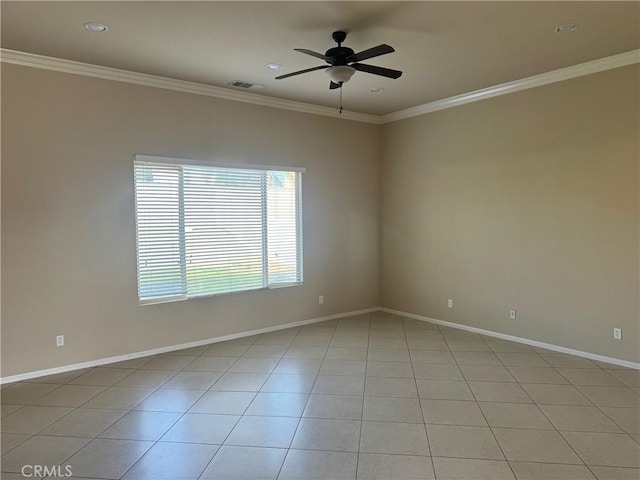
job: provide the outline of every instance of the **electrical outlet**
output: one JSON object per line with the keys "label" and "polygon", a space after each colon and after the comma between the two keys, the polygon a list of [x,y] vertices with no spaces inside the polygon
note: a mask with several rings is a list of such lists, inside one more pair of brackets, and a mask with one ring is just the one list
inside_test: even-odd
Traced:
{"label": "electrical outlet", "polygon": [[453,299],[448,299],[448,308],[453,308]]}
{"label": "electrical outlet", "polygon": [[322,295],[321,294],[318,298],[319,304],[323,304],[324,302],[324,296]]}
{"label": "electrical outlet", "polygon": [[64,346],[64,335],[60,335],[56,336],[56,346],[59,347]]}
{"label": "electrical outlet", "polygon": [[517,310],[514,309],[510,310],[510,319],[516,319],[517,315],[516,316],[516,311]]}
{"label": "electrical outlet", "polygon": [[621,340],[622,336],[622,332],[620,328],[614,328],[613,338],[617,340]]}

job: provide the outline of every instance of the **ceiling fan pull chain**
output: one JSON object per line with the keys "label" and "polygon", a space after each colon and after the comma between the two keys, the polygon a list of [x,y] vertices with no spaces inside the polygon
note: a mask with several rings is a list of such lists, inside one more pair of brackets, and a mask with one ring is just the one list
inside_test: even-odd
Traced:
{"label": "ceiling fan pull chain", "polygon": [[342,83],[341,81],[340,90],[340,108],[339,112],[341,115],[343,110],[342,99]]}

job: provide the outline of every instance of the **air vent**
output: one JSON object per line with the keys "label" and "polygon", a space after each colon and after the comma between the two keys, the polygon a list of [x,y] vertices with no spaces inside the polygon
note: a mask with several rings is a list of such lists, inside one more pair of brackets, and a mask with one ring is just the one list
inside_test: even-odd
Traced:
{"label": "air vent", "polygon": [[252,90],[256,89],[260,89],[264,87],[264,85],[257,84],[236,80],[226,84],[230,87],[241,89],[248,89]]}

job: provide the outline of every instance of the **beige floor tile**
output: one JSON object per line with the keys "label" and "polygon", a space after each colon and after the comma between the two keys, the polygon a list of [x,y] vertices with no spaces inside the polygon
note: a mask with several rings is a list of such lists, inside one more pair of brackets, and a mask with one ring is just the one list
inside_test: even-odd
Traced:
{"label": "beige floor tile", "polygon": [[219,448],[215,445],[159,442],[155,445],[128,471],[122,480],[177,480],[197,479]]}
{"label": "beige floor tile", "polygon": [[364,393],[365,376],[345,376],[323,375],[318,375],[312,390],[313,393],[322,394],[355,395],[363,395]]}
{"label": "beige floor tile", "polygon": [[341,360],[329,359],[325,359],[319,372],[321,375],[343,375],[364,376],[368,362],[362,361]]}
{"label": "beige floor tile", "polygon": [[284,354],[287,349],[287,345],[264,345],[254,344],[247,349],[243,354],[244,357],[254,357],[269,358],[280,359]]}
{"label": "beige floor tile", "polygon": [[440,380],[455,380],[464,381],[464,378],[458,366],[454,364],[445,364],[423,363],[413,362],[413,369],[415,378],[419,379]]}
{"label": "beige floor tile", "polygon": [[330,343],[331,348],[355,348],[366,349],[368,346],[368,336],[356,336],[346,335],[344,336],[335,336]]}
{"label": "beige floor tile", "polygon": [[564,377],[554,368],[538,367],[509,367],[509,370],[519,383],[529,383],[533,384],[537,383],[548,384],[569,384],[568,380]]}
{"label": "beige floor tile", "polygon": [[65,384],[90,370],[89,368],[85,368],[62,373],[40,377],[28,380],[29,383],[40,383],[61,384]]}
{"label": "beige floor tile", "polygon": [[29,439],[32,436],[28,434],[22,434],[2,433],[0,439],[1,454],[3,455],[12,449]]}
{"label": "beige floor tile", "polygon": [[513,429],[499,428],[493,428],[493,431],[508,461],[515,461],[549,463],[582,464],[580,459],[557,431],[537,430]]}
{"label": "beige floor tile", "polygon": [[601,467],[591,466],[590,469],[596,476],[598,480],[638,480],[640,477],[640,469],[627,468],[613,467]]}
{"label": "beige floor tile", "polygon": [[0,405],[0,417],[4,418],[6,416],[10,414],[23,407],[22,405],[12,405],[6,404],[4,405]]}
{"label": "beige floor tile", "polygon": [[518,462],[510,462],[511,467],[516,476],[517,480],[595,480],[595,478],[586,466],[580,465],[569,465],[540,463]]}
{"label": "beige floor tile", "polygon": [[276,480],[287,452],[285,449],[248,447],[222,446],[199,479],[204,480],[214,479],[237,480],[259,479],[264,480]]}
{"label": "beige floor tile", "polygon": [[630,434],[640,434],[640,408],[605,407],[600,407],[601,411],[603,412],[625,431]]}
{"label": "beige floor tile", "polygon": [[595,386],[579,386],[578,389],[590,400],[597,406],[628,407],[640,408],[640,395],[629,388],[625,387]]}
{"label": "beige floor tile", "polygon": [[[435,329],[413,329],[406,331],[406,335],[408,339],[414,339],[437,340],[444,340],[444,338],[439,330]],[[448,345],[447,348],[448,351]]]}
{"label": "beige floor tile", "polygon": [[1,398],[2,403],[5,404],[26,405],[32,403],[46,394],[60,388],[60,385],[56,384],[30,383],[26,383],[22,382],[14,385],[7,389],[2,391]]}
{"label": "beige floor tile", "polygon": [[449,351],[449,347],[447,343],[443,339],[435,338],[407,338],[407,345],[410,350],[418,350],[445,351]]}
{"label": "beige floor tile", "polygon": [[493,338],[486,339],[487,343],[494,352],[511,353],[534,353],[530,346],[514,342],[506,341]]}
{"label": "beige floor tile", "polygon": [[438,480],[515,480],[509,464],[505,461],[468,459],[453,458],[434,457],[433,462]]}
{"label": "beige floor tile", "polygon": [[287,454],[278,479],[281,480],[318,480],[322,479],[343,480],[352,480],[356,478],[357,454],[353,453],[320,451],[298,450],[290,449]]}
{"label": "beige floor tile", "polygon": [[[281,374],[300,374],[315,375],[318,373],[322,363],[322,359],[296,359],[282,358],[272,373]],[[363,359],[367,358],[365,352],[365,356]]]}
{"label": "beige floor tile", "polygon": [[107,364],[102,368],[127,369],[136,369],[142,367],[146,363],[153,357],[149,356],[144,356],[146,357],[133,358],[126,360]]}
{"label": "beige floor tile", "polygon": [[155,441],[158,440],[181,418],[181,414],[177,413],[159,412],[143,412],[133,411],[128,413],[121,418],[99,435],[100,438],[139,440]]}
{"label": "beige floor tile", "polygon": [[477,401],[501,402],[532,403],[531,399],[519,384],[512,383],[492,382],[468,382],[471,389]]}
{"label": "beige floor tile", "polygon": [[584,385],[607,386],[623,386],[623,383],[607,372],[601,369],[571,368],[558,368],[558,371],[574,385]]}
{"label": "beige floor tile", "polygon": [[400,349],[407,349],[407,341],[404,336],[393,338],[388,338],[373,336],[369,337],[369,347],[372,348]]}
{"label": "beige floor tile", "polygon": [[138,410],[169,412],[185,412],[191,408],[199,398],[203,396],[204,392],[200,390],[172,389],[159,389],[147,397],[134,408]]}
{"label": "beige floor tile", "polygon": [[480,402],[480,407],[487,421],[491,427],[521,428],[550,430],[554,430],[553,426],[547,419],[536,405],[519,403]]}
{"label": "beige floor tile", "polygon": [[475,352],[483,352],[490,353],[492,357],[494,355],[488,345],[484,341],[480,340],[451,340],[447,338],[446,341],[451,351],[455,353],[464,352],[468,353]]}
{"label": "beige floor tile", "polygon": [[264,384],[269,376],[267,373],[224,373],[221,377],[211,388],[211,390],[224,391],[242,391],[257,392]]}
{"label": "beige floor tile", "polygon": [[172,370],[179,371],[195,360],[198,356],[174,355],[163,354],[153,357],[140,368],[145,369],[161,370],[172,371]]}
{"label": "beige floor tile", "polygon": [[458,426],[446,425],[427,425],[427,429],[429,441],[431,448],[431,453],[433,457],[450,457],[484,459],[495,460],[505,460],[496,441],[490,429],[486,427]]}
{"label": "beige floor tile", "polygon": [[263,385],[260,390],[267,392],[294,393],[310,393],[316,379],[316,374],[298,374],[276,373],[272,373]]}
{"label": "beige floor tile", "polygon": [[371,422],[363,421],[362,426],[360,444],[360,452],[365,453],[375,453],[409,455],[429,456],[430,452],[424,425],[422,424],[379,422]]}
{"label": "beige floor tile", "polygon": [[309,395],[308,394],[288,393],[281,393],[260,392],[256,396],[245,412],[245,415],[269,416],[292,417],[301,417]]}
{"label": "beige floor tile", "polygon": [[431,458],[426,456],[389,455],[377,454],[371,454],[361,453],[358,458],[357,479],[362,480],[387,480],[391,479],[414,480],[435,479]]}
{"label": "beige floor tile", "polygon": [[303,414],[304,418],[329,418],[340,419],[361,420],[363,409],[363,396],[324,395],[312,394],[309,398]]}
{"label": "beige floor tile", "polygon": [[[29,439],[6,454],[2,456],[2,472],[21,472],[23,465],[45,465],[52,466],[61,464],[88,443],[90,439],[58,437],[39,436],[34,436]],[[3,473],[0,477],[5,478]]]}
{"label": "beige floor tile", "polygon": [[208,356],[200,356],[194,360],[183,369],[186,371],[215,372],[224,372],[236,361],[238,357]]}
{"label": "beige floor tile", "polygon": [[221,376],[221,372],[195,372],[185,371],[177,374],[164,384],[163,384],[161,388],[168,389],[208,390]]}
{"label": "beige floor tile", "polygon": [[607,369],[606,371],[624,384],[630,387],[640,387],[640,371],[628,369],[624,370],[618,369]]}
{"label": "beige floor tile", "polygon": [[596,407],[578,406],[540,405],[540,408],[558,430],[593,432],[603,432],[624,433],[619,427]]}
{"label": "beige floor tile", "polygon": [[163,355],[193,356],[198,356],[204,353],[212,345],[208,344],[192,347],[167,352]]}
{"label": "beige floor tile", "polygon": [[108,387],[98,386],[74,385],[61,385],[60,387],[32,402],[32,405],[52,406],[71,407],[78,407],[103,391]]}
{"label": "beige floor tile", "polygon": [[[130,368],[114,368],[110,366],[112,368],[98,367],[93,369],[75,378],[69,382],[69,384],[84,385],[107,386],[112,386],[135,371]],[[147,357],[145,363],[149,360]]]}
{"label": "beige floor tile", "polygon": [[466,382],[462,381],[440,380],[428,380],[418,379],[416,381],[420,398],[431,399],[465,400],[475,400]]}
{"label": "beige floor tile", "polygon": [[117,386],[135,387],[144,388],[156,388],[162,385],[177,373],[176,371],[154,370],[136,370],[119,381],[114,385]]}
{"label": "beige floor tile", "polygon": [[595,363],[588,359],[560,353],[541,353],[542,358],[553,367],[568,368],[593,368],[595,369],[600,368]]}
{"label": "beige floor tile", "polygon": [[414,379],[412,364],[408,362],[385,362],[369,361],[366,366],[366,375],[376,377],[407,378]]}
{"label": "beige floor tile", "polygon": [[453,354],[457,363],[460,365],[473,365],[496,366],[501,366],[502,363],[495,353],[488,351],[454,351]]}
{"label": "beige floor tile", "polygon": [[524,366],[547,367],[551,366],[540,356],[536,353],[503,352],[499,352],[497,355],[505,366],[510,367]]}
{"label": "beige floor tile", "polygon": [[364,392],[365,396],[375,396],[398,397],[417,398],[418,394],[416,386],[416,382],[414,379],[402,378],[368,377],[366,379]]}
{"label": "beige floor tile", "polygon": [[152,442],[124,440],[95,439],[70,458],[67,463],[72,466],[74,476],[94,477],[108,479],[118,479],[123,475],[153,446]]}
{"label": "beige floor tile", "polygon": [[373,348],[369,348],[367,357],[368,361],[381,361],[404,362],[410,362],[409,350],[405,348],[406,349],[393,349]]}
{"label": "beige floor tile", "polygon": [[360,430],[361,422],[353,420],[319,419],[307,418],[303,418],[300,422],[290,447],[295,449],[316,450],[328,450],[346,452],[357,452],[359,446]]}
{"label": "beige floor tile", "polygon": [[373,324],[369,334],[370,339],[373,338],[405,338],[404,330],[401,328],[373,328]]}
{"label": "beige floor tile", "polygon": [[222,444],[241,417],[233,415],[203,414],[194,414],[188,413],[179,419],[177,423],[167,431],[161,439],[164,442],[178,442],[208,444]]}
{"label": "beige floor tile", "polygon": [[469,426],[487,426],[485,419],[477,403],[473,401],[439,400],[420,399],[425,423],[432,424],[466,425]]}
{"label": "beige floor tile", "polygon": [[208,391],[191,407],[189,413],[208,413],[217,414],[242,415],[257,394],[253,392],[236,392],[214,391]]}
{"label": "beige floor tile", "polygon": [[235,427],[224,442],[225,445],[262,447],[288,448],[295,433],[299,420],[298,418],[281,417],[267,417],[245,416],[240,419]]}
{"label": "beige floor tile", "polygon": [[514,382],[516,381],[509,371],[505,367],[501,366],[471,365],[462,365],[459,367],[467,381],[480,381],[503,382]]}
{"label": "beige floor tile", "polygon": [[354,348],[344,347],[330,346],[326,353],[325,359],[336,360],[366,361],[367,357],[367,348]]}
{"label": "beige floor tile", "polygon": [[575,405],[592,405],[592,403],[579,391],[573,386],[567,385],[533,384],[522,384],[522,386],[535,403],[540,404]]}
{"label": "beige floor tile", "polygon": [[121,410],[91,409],[80,408],[73,411],[66,416],[49,426],[41,432],[44,435],[64,436],[87,437],[96,437],[106,429],[127,413],[127,411]]}
{"label": "beige floor tile", "polygon": [[640,468],[640,445],[625,434],[572,432],[561,432],[564,437],[587,465],[607,466]]}
{"label": "beige floor tile", "polygon": [[62,418],[73,410],[72,408],[62,407],[51,407],[25,406],[3,418],[2,423],[2,433],[11,433],[34,434],[38,432]]}
{"label": "beige floor tile", "polygon": [[118,409],[127,410],[132,409],[152,393],[154,389],[147,388],[125,387],[109,387],[82,405],[83,408],[112,409]]}
{"label": "beige floor tile", "polygon": [[[327,347],[321,346],[289,346],[282,358],[318,358],[322,359],[327,351]],[[366,345],[366,339],[365,341],[365,347]],[[335,346],[340,346],[336,344]]]}
{"label": "beige floor tile", "polygon": [[422,363],[445,364],[457,364],[451,352],[447,351],[418,350],[417,350],[410,350],[411,359],[412,363]]}
{"label": "beige floor tile", "polygon": [[364,401],[363,416],[363,420],[374,421],[400,422],[411,423],[423,423],[423,418],[419,399],[409,398],[370,397],[365,397]]}
{"label": "beige floor tile", "polygon": [[249,347],[249,345],[228,344],[225,342],[217,343],[210,346],[202,353],[202,356],[208,356],[231,357],[238,357],[242,355]]}

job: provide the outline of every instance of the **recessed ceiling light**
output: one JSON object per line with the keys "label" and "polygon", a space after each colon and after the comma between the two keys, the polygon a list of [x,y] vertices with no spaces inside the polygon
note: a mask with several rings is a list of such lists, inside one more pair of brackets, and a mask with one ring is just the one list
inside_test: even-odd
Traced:
{"label": "recessed ceiling light", "polygon": [[266,68],[272,70],[281,70],[283,67],[283,65],[276,63],[268,63],[267,65],[266,63]]}
{"label": "recessed ceiling light", "polygon": [[556,27],[555,30],[556,33],[566,33],[571,32],[577,29],[579,25],[575,24],[564,24]]}
{"label": "recessed ceiling light", "polygon": [[94,22],[86,22],[88,23],[84,23],[84,26],[87,30],[100,33],[105,32],[109,29],[108,28],[107,26],[103,24]]}
{"label": "recessed ceiling light", "polygon": [[370,91],[372,93],[380,93],[384,92],[384,89],[380,87],[373,87],[375,88],[371,88]]}

